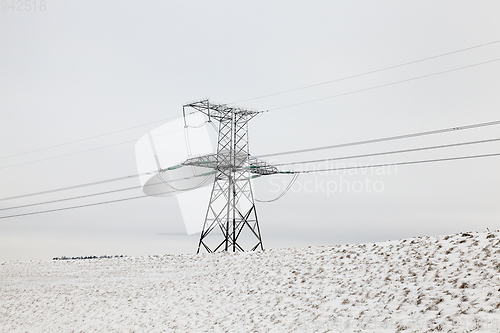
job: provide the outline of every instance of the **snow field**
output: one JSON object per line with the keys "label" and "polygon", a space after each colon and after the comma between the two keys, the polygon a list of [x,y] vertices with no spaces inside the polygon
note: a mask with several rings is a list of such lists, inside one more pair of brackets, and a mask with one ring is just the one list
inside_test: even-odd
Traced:
{"label": "snow field", "polygon": [[500,231],[480,233],[462,233],[450,236],[422,237],[371,244],[265,250],[261,252],[172,255],[74,260],[11,262],[0,263],[0,332],[436,332],[500,332]]}

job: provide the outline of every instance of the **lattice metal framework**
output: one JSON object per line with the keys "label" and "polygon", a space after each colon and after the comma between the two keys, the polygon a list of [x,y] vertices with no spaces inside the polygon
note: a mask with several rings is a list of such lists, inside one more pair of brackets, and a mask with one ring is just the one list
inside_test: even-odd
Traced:
{"label": "lattice metal framework", "polygon": [[[203,228],[201,233],[197,252],[236,251],[263,249],[263,246],[252,189],[251,178],[277,173],[277,169],[254,157],[250,157],[248,145],[248,121],[261,112],[218,104],[209,103],[209,99],[183,105],[183,113],[188,108],[192,108],[203,113],[208,116],[209,122],[213,119],[219,122],[217,154],[188,159],[183,165],[199,166],[215,169],[216,174]],[[222,232],[222,237],[217,237],[216,231]]]}

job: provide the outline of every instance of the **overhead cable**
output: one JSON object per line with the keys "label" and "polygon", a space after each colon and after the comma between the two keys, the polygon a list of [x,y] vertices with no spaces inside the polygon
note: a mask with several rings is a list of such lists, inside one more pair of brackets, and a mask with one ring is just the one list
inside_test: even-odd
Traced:
{"label": "overhead cable", "polygon": [[[138,199],[149,197],[146,195],[140,195],[142,196],[138,196],[132,197],[119,199],[94,203],[82,205],[66,207],[41,211],[26,213],[17,214],[5,216],[0,216],[0,219],[4,219],[24,216],[35,215],[45,213],[61,211],[74,209],[88,207],[101,205],[120,202]],[[169,191],[171,192],[164,192],[160,194],[167,194],[172,192],[174,191]]]}
{"label": "overhead cable", "polygon": [[[104,184],[119,181],[137,178],[137,177],[154,174],[159,171],[149,171],[151,172],[140,173],[108,179],[70,186],[43,191],[30,193],[11,197],[0,198],[0,201],[3,201],[16,199],[33,196],[53,193],[63,191],[81,188],[91,186]],[[174,166],[169,168],[160,170],[161,171],[167,171],[167,170],[176,168],[179,166]]]}
{"label": "overhead cable", "polygon": [[[121,145],[129,143],[138,142],[141,138],[138,139],[130,140],[108,145],[93,148],[85,150],[55,156],[37,160],[26,162],[0,167],[0,169],[5,169],[25,165],[44,161],[56,159],[69,156],[98,150],[102,149]],[[182,131],[184,131],[184,127],[183,129],[172,131],[165,133],[157,134],[150,137],[155,138],[162,136]],[[194,126],[186,126],[186,128],[192,127]],[[203,124],[199,126],[201,127],[203,125]],[[194,127],[197,128],[199,127]]]}
{"label": "overhead cable", "polygon": [[[371,90],[407,82],[424,78],[434,76],[459,70],[472,67],[490,63],[500,61],[500,57],[492,60],[465,66],[440,72],[434,73],[412,78],[376,86],[357,90],[340,94],[307,101],[270,109],[266,110],[266,112],[297,106],[334,98],[348,95]],[[103,146],[81,151],[60,155],[43,159],[27,162],[6,166],[0,168],[0,169],[4,169],[39,162],[55,159],[59,158],[83,153],[97,150],[115,146],[138,141],[135,139],[131,140],[109,145]]]}
{"label": "overhead cable", "polygon": [[[101,192],[78,196],[66,198],[59,199],[48,201],[36,203],[17,206],[4,208],[1,208],[0,211],[23,208],[41,205],[54,203],[73,200],[114,193],[143,188],[153,186],[165,185],[165,183],[161,182],[163,183],[158,183],[146,184],[142,186],[135,186],[113,190]],[[209,173],[197,175],[169,180],[168,182],[173,182],[207,176]],[[207,179],[205,179],[197,186],[199,187],[206,183]],[[186,191],[192,188],[188,189],[180,189],[175,191]],[[161,177],[159,173],[158,174],[159,178],[164,181]],[[172,189],[172,185],[167,185],[170,186]],[[211,174],[216,172],[212,172]]]}
{"label": "overhead cable", "polygon": [[402,153],[414,152],[428,150],[447,148],[461,146],[477,144],[488,143],[493,142],[500,141],[500,138],[493,138],[495,139],[490,139],[458,143],[441,145],[416,148],[375,153],[346,156],[331,158],[310,160],[297,162],[293,162],[274,164],[272,165],[275,166],[294,165],[312,163],[332,161],[337,160],[341,160],[357,158],[378,156]]}
{"label": "overhead cable", "polygon": [[338,171],[355,169],[384,167],[406,165],[417,164],[428,163],[449,161],[460,160],[489,157],[500,156],[500,153],[490,153],[492,154],[473,155],[434,159],[425,160],[409,161],[392,163],[380,164],[371,164],[355,166],[338,167],[332,168],[328,168],[308,170],[300,170],[280,171],[281,174],[308,173],[313,173],[331,171]]}
{"label": "overhead cable", "polygon": [[[257,156],[259,158],[292,154],[308,152],[345,147],[395,140],[421,136],[430,135],[449,132],[491,126],[500,124],[500,120],[494,121],[487,122],[448,128],[402,135],[366,140],[340,144],[318,147],[268,154]],[[136,178],[142,175],[149,175],[157,171],[145,172],[147,173],[136,174],[103,180],[87,183],[65,187],[44,191],[31,193],[15,196],[3,198],[0,198],[0,201],[10,200],[15,199],[39,195],[80,188],[108,183],[130,179]]]}
{"label": "overhead cable", "polygon": [[279,194],[276,198],[269,200],[264,200],[254,199],[259,202],[266,203],[274,202],[283,197],[290,189],[293,185],[297,179],[299,175],[299,173],[295,173],[292,178],[289,184],[288,185],[281,194]]}
{"label": "overhead cable", "polygon": [[137,128],[142,127],[156,123],[175,119],[183,116],[176,116],[147,123],[126,128],[105,133],[72,141],[54,145],[33,150],[15,154],[7,156],[0,157],[0,160],[31,153],[45,150],[71,144],[80,142],[101,137],[133,129]]}
{"label": "overhead cable", "polygon": [[63,191],[81,188],[91,186],[109,183],[119,181],[136,178],[142,175],[146,175],[151,173],[144,173],[140,174],[136,174],[125,176],[108,179],[92,182],[81,184],[64,187],[59,188],[55,189],[31,193],[8,197],[0,198],[0,201],[4,201],[28,197],[33,196],[53,193]]}
{"label": "overhead cable", "polygon": [[256,157],[261,158],[274,156],[278,156],[301,153],[330,149],[354,146],[359,145],[375,143],[417,137],[437,134],[457,131],[477,128],[496,125],[500,125],[500,120],[487,122],[448,128],[441,129],[414,133],[381,138],[358,141],[347,143],[317,147],[295,150],[283,152],[273,153],[256,156]]}
{"label": "overhead cable", "polygon": [[[482,47],[498,43],[500,42],[500,40],[497,40],[477,45],[449,52],[412,61],[362,73],[352,75],[340,78],[318,83],[278,92],[229,103],[227,104],[232,104],[255,100],[305,89],[353,78],[367,75],[400,67],[433,59]],[[45,150],[75,143],[101,137],[145,126],[156,123],[179,118],[183,116],[172,117],[158,120],[151,122],[105,133],[76,140],[28,151],[7,156],[0,157],[0,160]]]}
{"label": "overhead cable", "polygon": [[[337,171],[353,169],[368,168],[382,167],[417,164],[459,160],[500,156],[500,153],[491,153],[493,154],[488,154],[465,156],[454,157],[437,159],[423,160],[400,162],[394,163],[380,164],[355,166],[336,168],[329,168],[310,170],[284,171],[279,172],[282,174],[289,174],[312,173],[330,171]],[[9,218],[33,215],[52,212],[88,207],[106,204],[126,201],[148,197],[146,194],[141,196],[138,196],[114,200],[94,203],[90,204],[66,207],[55,209],[26,213],[5,216],[1,216],[0,219],[5,219]],[[160,193],[162,194],[173,193],[174,191]]]}
{"label": "overhead cable", "polygon": [[462,49],[441,54],[420,59],[408,62],[379,69],[366,72],[343,77],[327,81],[291,89],[269,94],[243,100],[233,102],[228,104],[233,104],[245,102],[274,96],[319,86],[341,81],[349,79],[363,76],[396,68],[425,61],[441,57],[482,47],[498,43],[500,42],[500,40],[496,40],[494,41]]}
{"label": "overhead cable", "polygon": [[495,59],[465,66],[443,71],[420,76],[402,80],[397,81],[385,84],[379,85],[357,90],[325,97],[297,103],[292,104],[280,107],[272,108],[267,111],[273,111],[286,108],[308,104],[315,102],[331,99],[339,97],[367,91],[389,86],[395,85],[403,83],[417,80],[434,76],[452,72],[464,69],[482,65],[500,61],[500,57]]}

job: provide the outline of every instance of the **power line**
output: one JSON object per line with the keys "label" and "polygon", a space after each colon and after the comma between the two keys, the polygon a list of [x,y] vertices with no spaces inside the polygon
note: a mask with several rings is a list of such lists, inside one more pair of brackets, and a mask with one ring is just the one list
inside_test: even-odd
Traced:
{"label": "power line", "polygon": [[[69,190],[81,188],[91,186],[104,184],[119,181],[136,178],[141,176],[148,175],[158,172],[159,171],[149,171],[151,172],[140,173],[108,179],[97,181],[81,184],[49,190],[31,193],[15,196],[3,198],[0,198],[0,201],[3,201],[16,199],[33,196],[52,193]],[[169,168],[160,170],[160,172],[176,168],[179,166],[174,166]]]}
{"label": "power line", "polygon": [[496,59],[474,64],[443,71],[429,74],[407,79],[393,82],[376,86],[371,87],[357,90],[345,93],[335,95],[316,99],[298,103],[291,104],[286,106],[269,109],[271,111],[302,105],[324,100],[326,100],[357,93],[394,85],[412,81],[420,79],[434,76],[438,75],[452,72],[464,69],[482,65],[495,62],[500,61],[500,58],[496,58]]}
{"label": "power line", "polygon": [[[278,166],[302,164],[338,160],[385,155],[410,152],[452,147],[475,144],[487,143],[491,142],[500,141],[500,137],[499,138],[491,139],[468,142],[459,143],[435,146],[409,149],[385,152],[347,156],[341,157],[294,162],[275,164],[273,166]],[[46,204],[66,201],[114,193],[141,188],[141,186],[135,186],[131,187],[108,191],[85,195],[61,199],[26,205],[11,207],[0,209],[0,211],[22,208]],[[170,187],[175,191],[181,191],[184,189],[177,189],[168,183],[180,180],[195,178],[196,176],[188,177],[166,181],[161,176],[160,179],[162,182]],[[256,201],[263,202],[274,202],[283,196],[293,184],[297,178],[294,177],[285,191],[276,198],[271,200],[260,200],[256,199]],[[204,184],[208,178],[206,179],[191,189],[198,188]],[[156,183],[152,184],[144,185],[144,187],[149,186],[163,185]]]}
{"label": "power line", "polygon": [[329,168],[309,170],[283,171],[279,172],[283,174],[306,173],[312,173],[330,171],[338,171],[354,169],[383,167],[405,165],[418,164],[448,161],[469,159],[489,157],[500,156],[500,153],[492,153],[490,154],[474,155],[444,158],[436,159],[422,160],[401,162],[381,164],[376,164],[355,166],[343,167]]}
{"label": "power line", "polygon": [[[500,58],[496,58],[496,59],[452,69],[448,70],[407,79],[385,84],[344,93],[307,101],[270,109],[267,111],[272,111],[311,103],[324,100],[330,99],[362,92],[403,83],[429,77],[447,73],[459,70],[495,62],[500,60]],[[59,158],[83,153],[120,145],[137,141],[137,139],[118,143],[77,152],[65,154],[43,159],[1,167],[0,169],[4,169],[28,164],[50,160]],[[97,136],[79,140],[50,147],[39,149],[39,150],[43,150],[72,143],[86,140],[126,130],[126,129],[108,133]],[[0,159],[30,153],[28,152],[1,158]],[[161,121],[178,118],[180,117],[173,117]],[[139,127],[147,125],[147,124],[136,126]],[[29,152],[38,151],[37,149]],[[159,121],[155,121],[154,123]]]}
{"label": "power line", "polygon": [[3,201],[16,199],[45,194],[48,194],[63,191],[81,188],[91,186],[109,183],[124,180],[131,179],[139,177],[143,175],[151,174],[152,172],[148,173],[136,174],[109,179],[92,182],[76,185],[38,192],[30,193],[16,196],[1,198],[0,201]]}
{"label": "power line", "polygon": [[283,192],[275,198],[270,200],[262,200],[254,199],[259,202],[266,203],[274,202],[283,197],[290,189],[293,185],[297,179],[299,175],[299,173],[295,173],[292,178],[290,182]]}
{"label": "power line", "polygon": [[[0,211],[10,210],[35,206],[47,204],[60,202],[73,200],[85,198],[102,195],[120,192],[135,189],[139,189],[142,187],[140,186],[133,186],[135,187],[131,187],[114,190],[96,193],[85,195],[66,198],[48,201],[36,203],[17,206],[4,208],[0,209]],[[153,184],[156,185],[160,185],[158,184]]]}
{"label": "power line", "polygon": [[[2,167],[0,167],[0,170],[29,164],[60,158],[79,154],[98,150],[107,148],[121,145],[134,142],[138,142],[139,139],[130,140],[108,145],[80,151],[71,153],[64,154],[47,158],[37,160],[28,162],[20,163]],[[177,132],[185,130],[183,129],[178,130],[165,133],[159,134],[152,136],[154,138],[165,135],[171,134]],[[192,128],[199,128],[196,126],[185,126]],[[200,126],[200,127],[205,124],[203,122]],[[174,119],[173,117],[169,119]],[[65,144],[60,144],[63,145]]]}
{"label": "power line", "polygon": [[170,120],[182,117],[183,116],[175,116],[177,117],[172,117],[151,122],[143,124],[122,129],[93,136],[72,141],[64,143],[54,145],[46,147],[33,150],[20,153],[2,157],[0,157],[0,160],[27,154],[31,153],[45,150],[75,143],[84,141],[101,137],[125,131],[136,128],[142,127],[156,123]]}
{"label": "power line", "polygon": [[[378,167],[383,167],[400,165],[446,161],[459,159],[472,158],[472,157],[453,157],[455,158],[417,161],[406,162],[402,162],[391,164],[371,165],[326,169],[307,171],[308,170],[300,171],[282,171],[281,173],[294,175],[291,181],[282,193],[275,198],[270,200],[255,200],[259,202],[268,203],[276,201],[284,196],[291,188],[300,174],[303,173],[322,172],[327,171],[337,171],[357,168]],[[410,152],[420,151],[432,149],[445,148],[466,145],[500,141],[500,137],[495,139],[483,140],[478,141],[461,143],[419,148],[377,153],[357,155],[326,159],[297,162],[274,164],[274,166],[278,166],[291,165],[338,160],[350,159],[354,158],[374,156],[392,154]],[[496,154],[492,155],[478,155],[473,157],[483,157],[500,155],[500,154]]]}
{"label": "power line", "polygon": [[[0,211],[23,208],[41,205],[60,202],[73,200],[114,193],[147,187],[151,186],[166,185],[163,183],[155,183],[151,184],[146,184],[143,186],[135,186],[113,190],[95,193],[84,195],[66,198],[48,201],[11,207],[4,208],[0,209]],[[211,172],[198,175],[188,177],[184,177],[171,180],[167,182],[174,182],[184,180],[192,179],[198,177],[207,177],[207,178],[200,183],[197,187],[201,187],[207,180],[209,176],[216,172]],[[167,193],[179,192],[189,190],[191,189],[176,189],[173,191]],[[160,177],[162,181],[164,179]],[[165,194],[163,192],[159,194]],[[169,186],[173,188],[170,184]]]}
{"label": "power line", "polygon": [[[59,208],[55,209],[40,211],[36,212],[24,213],[12,215],[5,216],[1,216],[0,219],[4,219],[24,216],[35,215],[45,213],[61,211],[80,208],[88,207],[107,204],[126,201],[138,199],[148,197],[147,195],[143,195],[139,196],[131,197],[127,198],[119,199],[108,201],[100,202],[89,204]],[[161,194],[165,194],[170,193],[172,192],[165,192]]]}
{"label": "power line", "polygon": [[[428,163],[441,162],[446,161],[461,160],[487,157],[500,156],[500,153],[493,153],[491,154],[475,155],[454,157],[437,159],[423,160],[401,162],[393,163],[369,165],[334,168],[329,168],[310,170],[286,171],[281,171],[282,174],[291,174],[310,173],[330,171],[337,171],[353,169],[381,167],[405,165]],[[75,206],[66,207],[55,209],[26,213],[5,216],[1,216],[0,219],[4,219],[24,216],[35,215],[45,213],[75,209],[94,206],[107,204],[149,197],[146,195],[132,197],[126,198],[95,203]],[[162,194],[173,193],[174,191],[160,193]]]}
{"label": "power line", "polygon": [[206,178],[203,180],[198,184],[189,188],[183,189],[178,188],[174,187],[171,183],[173,181],[169,180],[165,180],[159,173],[158,176],[158,177],[162,183],[163,184],[171,188],[172,190],[177,191],[184,191],[193,190],[201,187],[210,179],[210,175],[215,173],[215,171],[212,172],[203,174]]}
{"label": "power line", "polygon": [[[301,90],[323,85],[340,81],[371,74],[396,68],[445,56],[478,48],[498,43],[500,42],[500,40],[496,40],[494,41],[465,48],[441,54],[420,59],[371,71],[352,75],[336,79],[296,88],[274,93],[234,102],[227,104],[232,104],[255,100]],[[101,134],[63,143],[15,154],[1,157],[0,160],[36,152],[84,141],[101,137],[145,126],[156,123],[179,118],[182,116],[177,116],[154,121],[147,123]]]}
{"label": "power line", "polygon": [[[347,156],[332,158],[311,160],[296,162],[273,164],[275,166],[279,166],[292,165],[339,160],[351,159],[355,158],[376,156],[393,154],[420,151],[444,148],[486,143],[500,141],[500,138],[493,138],[495,139],[490,139],[442,145],[409,149],[375,153]],[[0,209],[0,211],[30,207],[40,205],[60,202],[108,194],[141,188],[141,186],[134,186],[125,188],[102,192],[79,196],[31,204],[5,208]],[[162,184],[157,183],[144,185],[144,187],[151,186],[164,185],[164,184],[170,187],[175,191],[183,191],[197,188],[205,184],[208,178],[204,180],[199,184],[192,188],[186,189],[178,189],[174,187],[169,183],[177,181],[195,178],[197,177],[208,176],[214,172],[211,173],[175,179],[167,181],[160,177]],[[276,198],[271,200],[255,200],[259,202],[273,202],[285,195],[288,190],[293,184],[297,178],[293,178],[283,193]]]}
{"label": "power line", "polygon": [[[292,154],[299,153],[316,151],[336,148],[367,144],[388,141],[408,138],[442,133],[454,131],[463,130],[482,127],[496,125],[500,124],[500,120],[488,122],[462,126],[415,133],[367,140],[341,144],[312,148],[276,153],[257,156],[259,158]],[[39,195],[74,189],[97,185],[135,178],[144,175],[148,175],[156,172],[157,171],[145,172],[147,173],[136,174],[114,178],[76,185],[38,192],[3,198],[0,198],[0,201],[3,201],[21,198]]]}
{"label": "power line", "polygon": [[332,158],[311,160],[298,162],[291,162],[287,163],[273,164],[275,166],[293,165],[310,163],[323,162],[329,161],[350,159],[364,157],[370,157],[377,156],[394,154],[412,152],[453,147],[469,145],[487,143],[493,142],[500,141],[500,138],[493,138],[495,139],[490,139],[475,141],[466,142],[450,144],[434,146],[416,148],[375,153],[355,155],[347,156]]}
{"label": "power line", "polygon": [[500,120],[494,121],[481,123],[456,127],[447,128],[429,131],[413,133],[411,134],[393,136],[367,140],[353,142],[326,146],[289,151],[284,152],[267,154],[258,156],[256,157],[261,158],[275,156],[279,156],[300,153],[310,152],[322,150],[353,146],[367,144],[396,140],[409,138],[443,133],[476,128],[496,125],[500,124]]}
{"label": "power line", "polygon": [[[394,85],[407,82],[424,78],[434,76],[459,70],[472,67],[490,63],[500,61],[500,57],[492,60],[474,64],[461,67],[440,72],[434,73],[412,78],[376,86],[353,91],[317,99],[307,101],[288,105],[267,110],[268,111],[273,111],[277,110],[311,103],[319,101],[325,100],[371,90]],[[0,166],[0,170],[3,169],[35,163],[64,157],[107,148],[120,145],[137,141],[137,139],[131,140],[114,144],[99,147],[95,148],[72,153],[65,154],[43,159],[22,163],[1,167]]]}
{"label": "power line", "polygon": [[238,101],[230,103],[228,104],[234,104],[265,98],[283,94],[296,91],[310,88],[328,84],[345,80],[358,77],[376,73],[400,67],[425,61],[461,52],[494,44],[500,42],[500,40],[496,40],[494,41],[470,47],[437,55],[416,60],[404,63],[383,68],[362,73],[352,75],[336,79],[314,84],[309,85],[287,90],[252,98]]}
{"label": "power line", "polygon": [[94,148],[86,150],[70,153],[60,155],[42,159],[37,160],[28,162],[20,163],[2,167],[0,167],[0,169],[5,169],[20,166],[39,162],[51,160],[69,156],[98,150],[115,146],[122,145],[128,143],[135,142],[138,140],[136,139],[132,140],[109,145]]}
{"label": "power line", "polygon": [[[500,57],[492,60],[465,66],[444,71],[430,74],[385,84],[326,97],[316,99],[274,108],[267,111],[272,111],[315,102],[334,98],[371,90],[389,86],[411,81],[442,74],[499,61]],[[500,42],[500,40],[495,41],[479,45],[430,57],[380,69],[364,73],[354,75],[338,79],[289,90],[273,94],[253,98],[227,104],[233,104],[262,98],[308,88],[334,82],[378,72],[415,63],[456,53]],[[2,157],[0,159],[4,159],[12,157],[26,154],[83,141],[108,135],[147,125],[169,120],[182,117],[178,116],[152,122],[115,131],[94,136],[82,139],[30,151],[13,155]],[[134,140],[95,148],[77,152],[61,155],[44,159],[1,167],[0,169],[4,169],[33,163],[40,162],[83,153],[105,148],[107,148],[136,141]]]}

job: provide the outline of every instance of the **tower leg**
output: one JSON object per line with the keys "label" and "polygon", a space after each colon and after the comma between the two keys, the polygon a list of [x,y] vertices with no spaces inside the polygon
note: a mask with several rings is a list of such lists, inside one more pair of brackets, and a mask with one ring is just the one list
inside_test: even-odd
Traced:
{"label": "tower leg", "polygon": [[214,183],[203,229],[201,233],[197,253],[204,252],[228,251],[233,252],[252,250],[263,250],[263,245],[252,191],[250,178],[248,172],[236,172],[236,177],[217,179]]}

